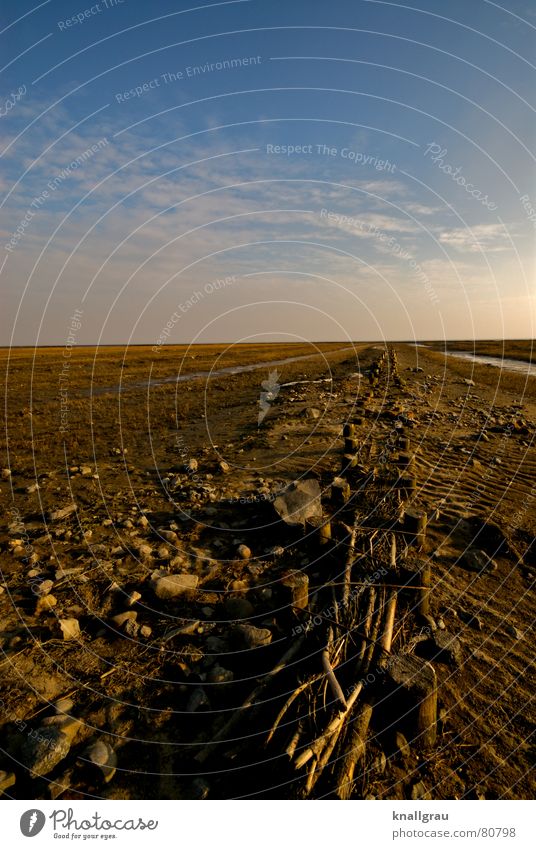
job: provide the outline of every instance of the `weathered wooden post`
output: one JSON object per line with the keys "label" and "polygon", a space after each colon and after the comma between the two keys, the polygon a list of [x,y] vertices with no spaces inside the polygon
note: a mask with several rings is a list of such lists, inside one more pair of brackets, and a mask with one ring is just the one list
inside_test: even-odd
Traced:
{"label": "weathered wooden post", "polygon": [[397,706],[402,708],[402,715],[406,714],[406,703],[410,711],[408,719],[415,738],[410,742],[418,747],[426,748],[435,745],[437,734],[437,677],[433,666],[428,662],[414,655],[406,654],[395,656],[389,659],[387,668],[389,678],[396,688],[393,694],[393,702],[396,695]]}
{"label": "weathered wooden post", "polygon": [[405,510],[403,522],[403,530],[408,544],[422,547],[425,541],[427,522],[427,516],[426,511],[411,507]]}

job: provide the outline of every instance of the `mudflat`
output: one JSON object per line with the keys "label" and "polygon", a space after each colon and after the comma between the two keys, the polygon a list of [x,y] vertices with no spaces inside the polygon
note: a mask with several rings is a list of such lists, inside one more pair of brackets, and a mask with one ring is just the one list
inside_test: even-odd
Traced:
{"label": "mudflat", "polygon": [[[1,780],[15,798],[374,798],[532,798],[534,793],[534,581],[536,570],[536,378],[458,359],[428,347],[373,342],[306,345],[232,345],[1,350],[4,383],[0,540],[2,673],[0,681]],[[391,693],[389,659],[402,657],[432,667],[438,687],[433,733],[424,743],[416,730],[412,687]],[[328,541],[310,524],[287,524],[275,510],[274,499],[297,480],[318,482],[323,521],[331,524]],[[478,343],[477,351],[531,362],[532,342]],[[424,613],[419,600],[423,563],[430,564],[429,611]],[[407,518],[425,516],[425,530],[417,539],[407,532]],[[401,472],[415,483],[398,486]],[[349,703],[360,681],[354,709]]]}

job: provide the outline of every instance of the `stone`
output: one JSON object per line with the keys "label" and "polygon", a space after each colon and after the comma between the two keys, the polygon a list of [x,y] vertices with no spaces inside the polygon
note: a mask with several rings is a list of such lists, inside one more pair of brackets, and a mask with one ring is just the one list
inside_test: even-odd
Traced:
{"label": "stone", "polygon": [[116,615],[112,617],[112,622],[119,627],[123,626],[127,621],[135,621],[137,617],[137,611],[127,611]]}
{"label": "stone", "polygon": [[66,757],[70,750],[71,742],[67,734],[53,726],[48,727],[41,727],[31,732],[32,736],[28,736],[21,748],[21,762],[27,769],[33,778],[45,776],[52,771],[57,764]]}
{"label": "stone", "polygon": [[230,469],[230,465],[225,461],[220,461],[218,465],[219,469],[221,473],[225,474],[229,473]]}
{"label": "stone", "polygon": [[234,680],[234,673],[230,670],[226,669],[222,667],[217,663],[209,672],[207,678],[208,681],[213,684],[217,684],[228,683]]}
{"label": "stone", "polygon": [[142,596],[139,592],[134,590],[128,595],[127,599],[127,603],[129,607],[133,606],[135,604],[139,601],[141,600]]}
{"label": "stone", "polygon": [[196,459],[192,458],[188,460],[184,467],[187,472],[195,473],[198,469],[198,462]]}
{"label": "stone", "polygon": [[152,549],[150,545],[144,544],[140,544],[137,549],[138,555],[142,560],[149,559],[152,554]]}
{"label": "stone", "polygon": [[321,415],[321,411],[317,408],[311,407],[306,407],[301,411],[300,416],[309,419],[315,420],[319,419]]}
{"label": "stone", "polygon": [[11,787],[16,784],[16,777],[14,772],[8,772],[4,770],[0,770],[0,793],[3,793]]}
{"label": "stone", "polygon": [[497,563],[492,559],[482,550],[472,548],[466,551],[463,557],[464,566],[471,571],[478,573],[489,572],[495,571],[497,567]]}
{"label": "stone", "polygon": [[81,756],[81,760],[86,761],[92,764],[100,770],[106,783],[112,780],[116,772],[117,762],[117,757],[115,752],[109,744],[102,740],[98,740],[88,746]]}
{"label": "stone", "polygon": [[5,481],[9,480],[11,476],[11,470],[7,468],[3,468],[1,472],[1,478],[4,482]]}
{"label": "stone", "polygon": [[186,704],[185,709],[187,713],[193,713],[201,708],[208,709],[210,708],[210,702],[204,690],[200,687],[197,687],[191,694]]}
{"label": "stone", "polygon": [[34,615],[39,616],[43,613],[49,611],[54,608],[57,604],[57,600],[55,596],[51,594],[48,594],[38,599]]}
{"label": "stone", "polygon": [[82,476],[91,476],[93,473],[93,469],[89,466],[85,465],[80,467],[80,472]]}
{"label": "stone", "polygon": [[32,586],[32,590],[37,596],[42,597],[47,595],[53,587],[54,583],[52,580],[45,580],[39,584],[35,584]]}
{"label": "stone", "polygon": [[291,526],[304,526],[307,519],[317,516],[322,517],[321,493],[320,486],[317,480],[313,478],[294,482],[274,499],[273,504],[275,511],[284,522]]}
{"label": "stone", "polygon": [[63,508],[50,512],[48,517],[51,522],[60,521],[66,518],[76,512],[78,508],[76,504],[72,503]]}
{"label": "stone", "polygon": [[240,559],[247,560],[251,559],[252,553],[249,547],[243,544],[240,544],[237,549],[237,555]]}
{"label": "stone", "polygon": [[411,800],[431,800],[432,797],[430,793],[427,789],[423,782],[417,782],[412,786],[411,793]]}
{"label": "stone", "polygon": [[225,602],[225,610],[228,616],[232,619],[249,619],[254,613],[254,607],[249,600],[242,598],[228,598]]}
{"label": "stone", "polygon": [[256,648],[270,644],[272,639],[272,634],[270,630],[266,628],[259,628],[248,623],[236,625],[235,631],[239,636],[244,645],[248,648]]}
{"label": "stone", "polygon": [[61,714],[54,714],[56,715],[44,719],[42,726],[48,728],[53,727],[59,730],[68,737],[70,744],[72,744],[78,732],[82,725],[82,721],[78,718]]}
{"label": "stone", "polygon": [[74,706],[74,701],[69,697],[65,697],[56,701],[53,706],[57,714],[66,714],[70,712]]}
{"label": "stone", "polygon": [[160,537],[175,546],[178,542],[178,537],[175,531],[162,529],[157,531]]}
{"label": "stone", "polygon": [[144,638],[144,639],[148,639],[152,634],[152,630],[149,626],[145,625],[142,625],[140,629],[140,636]]}
{"label": "stone", "polygon": [[463,381],[465,385],[470,386],[474,386],[476,385],[474,380],[466,378],[464,378]]}
{"label": "stone", "polygon": [[137,638],[140,627],[138,623],[134,619],[130,619],[125,621],[122,629],[124,633],[128,638],[133,639]]}
{"label": "stone", "polygon": [[64,642],[76,639],[80,636],[80,626],[78,620],[71,617],[72,618],[60,619],[58,621]]}
{"label": "stone", "polygon": [[200,579],[196,575],[186,574],[168,575],[164,573],[154,572],[152,578],[153,589],[157,597],[163,600],[173,599],[196,589]]}
{"label": "stone", "polygon": [[395,748],[401,755],[405,759],[409,757],[411,753],[411,749],[407,740],[403,733],[398,730],[395,735]]}
{"label": "stone", "polygon": [[162,544],[158,547],[157,552],[158,558],[164,560],[169,560],[171,556],[168,547]]}

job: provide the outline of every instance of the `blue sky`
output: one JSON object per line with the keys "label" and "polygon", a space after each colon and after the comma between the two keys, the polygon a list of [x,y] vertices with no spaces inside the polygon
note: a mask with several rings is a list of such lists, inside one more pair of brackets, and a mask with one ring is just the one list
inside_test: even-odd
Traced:
{"label": "blue sky", "polygon": [[534,336],[534,238],[536,199],[534,125],[536,7],[530,0],[402,3],[371,0],[200,3],[56,2],[37,4],[3,1],[0,22],[3,70],[0,103],[1,286],[4,308],[0,326],[2,344],[65,344],[75,309],[80,313],[76,343],[229,341]]}

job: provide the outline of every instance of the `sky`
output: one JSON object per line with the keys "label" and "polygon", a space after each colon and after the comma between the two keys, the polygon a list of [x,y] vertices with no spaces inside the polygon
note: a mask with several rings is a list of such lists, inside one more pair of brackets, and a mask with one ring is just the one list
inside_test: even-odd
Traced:
{"label": "sky", "polygon": [[536,181],[535,176],[536,6],[532,0],[472,0],[388,2],[381,0],[232,0],[218,3],[50,0],[35,5],[25,0],[3,0],[0,9],[0,276],[2,345],[150,344],[156,351],[172,343],[471,338],[532,338],[535,334],[535,275]]}

